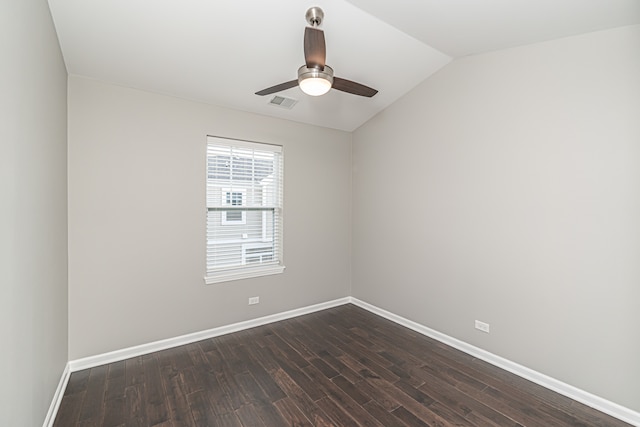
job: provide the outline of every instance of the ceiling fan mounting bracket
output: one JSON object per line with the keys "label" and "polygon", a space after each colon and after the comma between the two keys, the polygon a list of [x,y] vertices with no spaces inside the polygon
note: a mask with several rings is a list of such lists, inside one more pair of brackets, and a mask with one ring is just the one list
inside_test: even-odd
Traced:
{"label": "ceiling fan mounting bracket", "polygon": [[307,21],[312,27],[316,27],[320,26],[322,22],[324,17],[324,13],[321,8],[316,6],[317,7],[312,7],[307,10],[305,17]]}

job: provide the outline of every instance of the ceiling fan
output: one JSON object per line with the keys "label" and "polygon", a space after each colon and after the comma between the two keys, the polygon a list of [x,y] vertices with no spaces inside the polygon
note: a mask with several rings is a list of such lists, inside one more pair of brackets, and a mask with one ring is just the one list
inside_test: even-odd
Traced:
{"label": "ceiling fan", "polygon": [[373,97],[378,91],[362,84],[334,76],[333,69],[325,64],[326,54],[326,49],[323,29],[318,29],[325,15],[320,7],[313,7],[307,10],[305,18],[310,25],[305,28],[304,43],[305,64],[298,69],[298,79],[279,84],[262,90],[254,94],[262,96],[282,91],[299,85],[302,91],[313,96],[318,96],[327,93],[331,88],[352,94],[367,97]]}

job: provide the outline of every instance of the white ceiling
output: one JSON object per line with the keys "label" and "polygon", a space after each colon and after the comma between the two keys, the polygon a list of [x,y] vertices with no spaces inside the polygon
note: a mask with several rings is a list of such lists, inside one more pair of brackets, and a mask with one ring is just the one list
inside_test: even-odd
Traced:
{"label": "white ceiling", "polygon": [[[68,72],[131,87],[266,115],[348,131],[355,129],[456,57],[610,28],[640,23],[640,0],[325,0],[305,2],[298,0],[259,1],[213,0],[48,0],[52,13]],[[271,96],[259,97],[253,92],[296,78],[296,69],[304,63],[302,46],[306,11],[310,6],[321,6],[325,13],[324,29],[327,47],[327,64],[333,67],[337,76],[362,83],[380,90],[374,98],[366,98],[335,91],[320,97],[306,96],[296,87],[278,94],[299,100],[292,111],[268,105]]]}

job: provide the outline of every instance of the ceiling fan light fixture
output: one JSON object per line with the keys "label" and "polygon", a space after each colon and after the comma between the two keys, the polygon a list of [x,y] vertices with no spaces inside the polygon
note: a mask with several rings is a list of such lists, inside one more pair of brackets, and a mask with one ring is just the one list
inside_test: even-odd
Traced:
{"label": "ceiling fan light fixture", "polygon": [[329,91],[333,84],[333,71],[330,67],[325,65],[323,70],[315,68],[309,68],[305,66],[300,67],[298,71],[298,83],[302,91],[307,94],[313,96],[319,96],[323,95]]}
{"label": "ceiling fan light fixture", "polygon": [[320,96],[326,94],[330,90],[331,86],[331,82],[323,78],[305,78],[299,82],[300,87],[303,92],[309,95],[314,96]]}

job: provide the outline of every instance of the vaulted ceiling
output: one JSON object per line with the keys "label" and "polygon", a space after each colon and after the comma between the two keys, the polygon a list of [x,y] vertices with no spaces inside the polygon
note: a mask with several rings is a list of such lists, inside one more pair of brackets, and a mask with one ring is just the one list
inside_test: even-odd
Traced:
{"label": "vaulted ceiling", "polygon": [[[250,112],[348,131],[355,129],[455,58],[578,34],[640,23],[640,0],[322,0],[305,3],[299,0],[249,1],[227,0],[48,0],[68,72],[117,84]],[[295,87],[278,94],[298,101],[291,110],[269,104],[272,96],[259,97],[253,92],[296,78],[296,69],[304,64],[303,45],[306,9],[320,5],[326,16],[321,28],[325,31],[328,65],[332,66],[337,76],[363,83],[380,91],[371,99],[333,90],[321,97],[310,97]]]}

